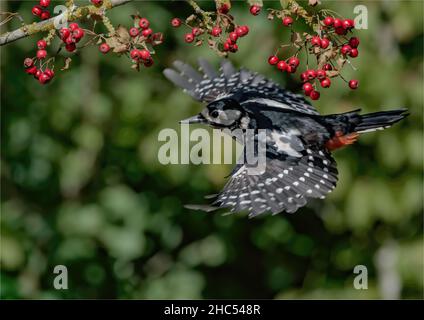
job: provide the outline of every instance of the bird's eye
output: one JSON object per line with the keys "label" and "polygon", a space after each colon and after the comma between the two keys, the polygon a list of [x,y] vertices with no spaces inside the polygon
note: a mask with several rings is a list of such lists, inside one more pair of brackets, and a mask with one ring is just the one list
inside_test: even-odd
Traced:
{"label": "bird's eye", "polygon": [[216,118],[218,117],[219,113],[217,110],[213,110],[210,114],[211,117]]}

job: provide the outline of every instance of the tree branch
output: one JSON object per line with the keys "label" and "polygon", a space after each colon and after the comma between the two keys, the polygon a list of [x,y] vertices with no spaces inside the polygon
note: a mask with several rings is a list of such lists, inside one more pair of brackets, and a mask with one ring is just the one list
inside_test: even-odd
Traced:
{"label": "tree branch", "polygon": [[100,7],[95,7],[94,5],[90,5],[78,7],[72,12],[66,11],[58,15],[47,20],[42,21],[37,23],[35,22],[31,24],[22,26],[22,27],[13,31],[4,33],[5,34],[0,35],[0,46],[7,44],[39,32],[43,32],[51,30],[55,28],[54,21],[59,21],[63,19],[63,21],[67,14],[67,21],[74,21],[79,19],[90,14],[101,13],[103,10],[108,9],[122,5],[132,1],[133,0],[108,0]]}

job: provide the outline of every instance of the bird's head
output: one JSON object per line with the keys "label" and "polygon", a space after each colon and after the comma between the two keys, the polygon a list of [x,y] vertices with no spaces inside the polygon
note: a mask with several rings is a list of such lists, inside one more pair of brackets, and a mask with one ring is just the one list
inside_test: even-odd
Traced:
{"label": "bird's head", "polygon": [[210,103],[198,114],[194,116],[184,120],[180,121],[180,123],[190,124],[197,123],[207,124],[213,127],[220,128],[229,128],[231,129],[240,127],[241,125],[245,125],[245,123],[248,118],[246,113],[242,107],[236,101],[232,99],[224,98]]}

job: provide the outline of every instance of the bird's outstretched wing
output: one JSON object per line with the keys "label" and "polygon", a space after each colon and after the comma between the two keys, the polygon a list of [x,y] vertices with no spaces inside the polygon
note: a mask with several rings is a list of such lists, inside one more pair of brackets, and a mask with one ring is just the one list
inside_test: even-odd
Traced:
{"label": "bird's outstretched wing", "polygon": [[176,70],[168,68],[164,70],[164,75],[171,81],[197,100],[208,103],[224,97],[231,97],[240,103],[250,102],[270,106],[293,110],[309,114],[318,114],[314,107],[301,96],[283,89],[279,85],[259,74],[245,69],[236,70],[229,60],[221,60],[221,66],[218,73],[206,60],[199,59],[199,72],[191,66],[180,61],[175,61],[174,66]]}

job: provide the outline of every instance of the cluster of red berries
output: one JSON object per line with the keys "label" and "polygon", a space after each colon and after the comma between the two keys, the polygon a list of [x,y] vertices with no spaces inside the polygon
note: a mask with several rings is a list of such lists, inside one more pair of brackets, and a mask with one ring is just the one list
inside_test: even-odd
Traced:
{"label": "cluster of red berries", "polygon": [[223,45],[223,51],[228,52],[237,52],[238,48],[237,41],[239,38],[243,37],[248,34],[249,30],[248,26],[246,25],[242,25],[244,26],[239,26],[234,29],[234,31],[233,31],[228,34],[228,38],[226,40]]}
{"label": "cluster of red berries", "polygon": [[139,37],[137,36],[142,36],[146,38],[148,38],[153,34],[153,30],[150,27],[150,21],[146,18],[140,18],[138,22],[138,27],[133,27],[129,29],[129,33],[132,38]]}
{"label": "cluster of red berries", "polygon": [[142,63],[145,67],[149,67],[153,65],[153,60],[150,53],[147,49],[137,49],[135,48],[130,51],[130,56],[132,60],[138,64]]}
{"label": "cluster of red berries", "polygon": [[[37,42],[37,46],[38,50],[36,55],[36,59],[30,58],[25,58],[24,63],[25,71],[26,73],[34,76],[34,78],[38,80],[40,84],[45,84],[49,82],[54,76],[54,71],[51,69],[45,67],[43,71],[43,66],[42,61],[46,58],[47,54],[46,48],[48,43],[43,39]],[[40,64],[39,69],[34,63],[38,61]]]}
{"label": "cluster of red berries", "polygon": [[280,71],[290,73],[295,73],[298,66],[299,66],[300,62],[300,61],[297,57],[293,56],[285,60],[281,60],[275,55],[268,57],[268,63],[271,65],[275,65]]}
{"label": "cluster of red berries", "polygon": [[327,72],[332,70],[331,64],[325,64],[322,69],[317,70],[309,69],[302,73],[300,77],[302,82],[304,83],[302,87],[305,95],[310,97],[313,100],[318,100],[320,96],[320,92],[316,89],[318,85],[314,82],[318,81],[322,88],[329,88],[331,85],[331,79],[327,76]]}
{"label": "cluster of red berries", "polygon": [[39,3],[39,5],[35,5],[32,9],[32,14],[39,17],[43,20],[49,19],[51,15],[50,14],[49,10],[47,10],[47,8],[50,4],[51,1],[49,0],[40,0]]}
{"label": "cluster of red berries", "polygon": [[352,30],[354,27],[354,20],[350,19],[346,19],[334,18],[330,16],[326,16],[322,22],[325,27],[330,28],[334,28],[335,33],[339,35],[346,35],[348,31]]}
{"label": "cluster of red berries", "polygon": [[79,27],[80,26],[76,23],[70,23],[68,28],[64,27],[60,29],[59,34],[60,32],[60,37],[63,42],[65,45],[65,49],[69,52],[74,52],[76,49],[76,43],[77,43],[84,37],[85,33],[83,29]]}
{"label": "cluster of red berries", "polygon": [[250,8],[250,13],[255,16],[259,14],[261,10],[261,7],[257,5],[252,5]]}

